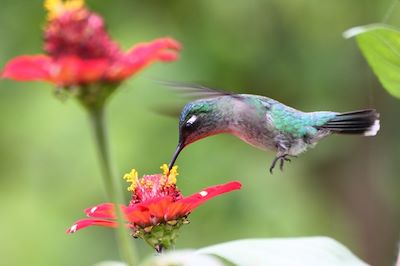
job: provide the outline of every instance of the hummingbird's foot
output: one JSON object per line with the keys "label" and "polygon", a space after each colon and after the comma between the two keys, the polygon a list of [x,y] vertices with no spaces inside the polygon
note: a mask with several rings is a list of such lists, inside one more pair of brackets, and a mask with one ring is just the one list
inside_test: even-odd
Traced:
{"label": "hummingbird's foot", "polygon": [[291,159],[290,159],[286,157],[284,157],[284,158],[280,160],[280,170],[283,171],[284,162],[287,161],[287,162],[291,162]]}
{"label": "hummingbird's foot", "polygon": [[278,161],[279,161],[280,170],[283,171],[284,162],[287,161],[287,162],[291,162],[291,160],[292,159],[288,158],[289,154],[283,154],[285,155],[275,157],[271,165],[269,170],[271,174],[273,174],[273,170],[275,167]]}

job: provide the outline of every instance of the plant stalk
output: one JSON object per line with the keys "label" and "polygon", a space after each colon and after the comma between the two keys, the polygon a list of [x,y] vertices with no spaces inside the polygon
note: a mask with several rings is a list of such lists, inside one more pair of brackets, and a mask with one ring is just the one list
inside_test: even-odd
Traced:
{"label": "plant stalk", "polygon": [[117,229],[117,242],[119,247],[119,251],[121,256],[129,266],[134,266],[138,265],[137,260],[137,252],[131,240],[130,242],[128,229],[124,226],[125,222],[122,213],[121,208],[119,208],[120,204],[123,203],[123,196],[119,184],[114,177],[114,171],[111,160],[105,120],[105,112],[104,107],[95,108],[88,108],[93,131],[94,134],[100,162],[100,166],[102,171],[103,181],[109,200],[114,203],[118,222],[119,225]]}

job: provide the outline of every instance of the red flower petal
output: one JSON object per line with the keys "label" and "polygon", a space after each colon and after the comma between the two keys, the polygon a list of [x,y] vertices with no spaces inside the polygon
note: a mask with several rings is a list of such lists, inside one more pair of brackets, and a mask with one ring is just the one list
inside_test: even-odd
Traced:
{"label": "red flower petal", "polygon": [[27,81],[38,80],[51,82],[61,86],[68,86],[86,84],[98,82],[102,80],[113,81],[120,81],[127,78],[151,63],[157,61],[175,61],[178,57],[178,52],[181,48],[180,44],[171,38],[161,38],[148,43],[142,43],[135,46],[127,53],[114,57],[106,57],[99,59],[85,59],[81,58],[76,55],[68,55],[54,58],[43,55],[25,56],[16,57],[7,64],[2,74],[2,78],[8,78],[20,81]]}
{"label": "red flower petal", "polygon": [[167,196],[165,197],[161,197],[157,198],[141,203],[127,207],[124,212],[128,220],[133,223],[140,225],[145,226],[152,224],[155,224],[164,219],[165,215],[167,212],[170,205],[174,203],[172,197]]}
{"label": "red flower petal", "polygon": [[[151,223],[151,219],[153,215],[149,212],[149,208],[145,205],[145,206],[140,204],[129,207],[122,205],[120,205],[121,209],[125,215],[125,219],[131,223],[142,225],[147,225]],[[110,203],[104,203],[85,210],[86,215],[89,217],[108,219],[116,219],[114,204]],[[157,202],[152,203],[157,205]]]}
{"label": "red flower petal", "polygon": [[175,202],[169,206],[168,210],[165,215],[165,220],[173,220],[179,217],[182,217],[188,214],[189,214],[190,210],[192,209],[190,204],[183,202],[183,200],[182,200]]}
{"label": "red flower petal", "polygon": [[118,226],[118,223],[114,221],[103,220],[97,219],[84,219],[78,221],[67,230],[66,233],[69,234],[75,233],[76,231],[82,229],[86,227],[95,225],[98,226],[112,227],[115,228]]}
{"label": "red flower petal", "polygon": [[1,78],[8,78],[20,81],[27,81],[38,80],[51,82],[62,86],[66,86],[84,84],[95,82],[103,77],[109,64],[108,60],[100,59],[92,59],[88,60],[79,58],[75,56],[70,56],[54,60],[46,55],[37,55],[33,56],[21,56],[13,59],[6,65]]}
{"label": "red flower petal", "polygon": [[150,225],[151,223],[152,218],[149,212],[147,207],[139,206],[133,206],[131,207],[127,207],[125,211],[125,214],[129,222],[139,225],[144,226]]}
{"label": "red flower petal", "polygon": [[221,194],[242,188],[240,182],[235,181],[224,184],[210,187],[200,192],[183,199],[173,202],[173,198],[169,197],[158,198],[126,208],[125,215],[126,213],[128,221],[141,225],[147,225],[154,224],[162,220],[172,220],[186,215],[203,203]]}
{"label": "red flower petal", "polygon": [[67,57],[61,58],[54,62],[51,72],[54,83],[65,86],[74,85],[93,83],[100,80],[104,75],[108,66],[108,60],[102,59],[81,59],[75,56],[69,56]]}
{"label": "red flower petal", "polygon": [[166,196],[166,197],[154,199],[155,200],[147,201],[146,203],[142,204],[147,207],[150,215],[158,218],[163,219],[165,213],[170,204],[172,204],[173,200],[172,197]]}
{"label": "red flower petal", "polygon": [[[221,194],[236,190],[241,188],[241,184],[236,181],[224,184],[210,187],[186,198],[174,201],[173,197],[169,196],[158,197],[147,201],[129,206],[127,207],[121,204],[121,209],[125,215],[125,219],[130,222],[127,226],[139,225],[143,227],[156,224],[162,221],[167,221],[176,219],[184,216],[188,214],[194,209],[206,201]],[[85,210],[85,212],[89,217],[104,218],[102,219],[86,219],[76,222],[66,233],[72,233],[83,228],[94,225],[100,226],[115,227],[118,225],[116,221],[104,220],[105,219],[116,219],[114,205],[111,203],[104,203]]]}
{"label": "red flower petal", "polygon": [[1,75],[2,78],[6,78],[13,79],[19,81],[29,81],[36,80],[49,81],[51,80],[50,75],[51,62],[51,58],[47,56],[43,55],[35,55],[31,56],[20,56],[13,59],[7,63]]}
{"label": "red flower petal", "polygon": [[229,192],[233,190],[237,190],[241,188],[241,183],[236,181],[232,181],[234,182],[229,182],[225,184],[213,186],[199,192],[181,200],[177,202],[185,205],[189,205],[189,207],[188,211],[191,211],[206,201],[211,199],[221,194]]}
{"label": "red flower petal", "polygon": [[86,209],[85,212],[88,217],[100,218],[111,219],[115,219],[116,217],[114,208],[114,204],[110,203],[105,203]]}
{"label": "red flower petal", "polygon": [[181,48],[180,43],[175,40],[171,38],[161,38],[153,41],[149,43],[141,43],[136,45],[129,51],[125,54],[120,57],[110,68],[107,74],[107,79],[112,80],[122,80],[142,69],[146,66],[152,63],[157,60],[162,61],[175,61],[178,57],[178,52]]}
{"label": "red flower petal", "polygon": [[[121,209],[125,216],[125,220],[135,224],[149,224],[151,215],[150,217],[149,209],[145,206],[137,205],[130,207],[128,206],[120,205]],[[104,204],[97,205],[91,208],[86,209],[85,212],[88,217],[100,218],[107,219],[117,219],[115,212],[114,204],[110,203],[102,203]]]}

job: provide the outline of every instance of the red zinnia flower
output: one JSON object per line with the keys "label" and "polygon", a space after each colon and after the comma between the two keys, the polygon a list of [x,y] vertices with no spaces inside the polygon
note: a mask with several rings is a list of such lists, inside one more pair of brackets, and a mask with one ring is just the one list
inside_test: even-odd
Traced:
{"label": "red zinnia flower", "polygon": [[78,86],[96,83],[117,83],[127,78],[151,63],[157,61],[176,61],[181,45],[172,38],[160,38],[148,43],[140,43],[124,53],[117,44],[112,41],[105,28],[103,18],[87,9],[83,0],[45,0],[45,6],[49,13],[48,20],[44,30],[44,49],[47,55],[20,56],[12,59],[5,67],[1,77],[22,81],[40,80],[50,82],[62,87]]}
{"label": "red zinnia flower", "polygon": [[[232,182],[207,188],[199,192],[188,197],[184,197],[176,186],[177,167],[176,166],[168,173],[168,167],[165,163],[161,168],[165,171],[163,174],[146,175],[139,179],[135,169],[123,177],[133,184],[127,189],[132,192],[132,198],[128,206],[121,205],[121,209],[128,226],[133,231],[132,235],[143,239],[159,252],[164,248],[169,248],[174,244],[177,236],[177,229],[182,225],[188,223],[187,217],[193,210],[206,201],[221,194],[240,189],[241,185],[239,182]],[[117,227],[116,217],[114,205],[110,203],[104,203],[85,210],[86,214],[95,219],[86,219],[78,221],[68,229],[67,233],[73,233],[83,228],[94,225],[112,227]]]}

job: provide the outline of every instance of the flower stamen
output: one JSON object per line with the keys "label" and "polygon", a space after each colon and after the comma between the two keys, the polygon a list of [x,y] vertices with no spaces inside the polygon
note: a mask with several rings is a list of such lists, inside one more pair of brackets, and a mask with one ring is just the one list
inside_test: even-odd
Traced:
{"label": "flower stamen", "polygon": [[168,187],[176,184],[177,180],[176,178],[179,174],[177,170],[178,168],[178,166],[173,166],[171,170],[169,170],[169,168],[167,164],[163,164],[160,168],[163,172],[163,176],[166,178],[162,180],[165,184],[163,185],[166,187]]}
{"label": "flower stamen", "polygon": [[63,12],[68,11],[76,10],[84,7],[86,1],[82,0],[65,0],[67,1],[59,0],[45,0],[44,4],[44,8],[48,11],[48,19],[49,21],[60,16]]}
{"label": "flower stamen", "polygon": [[130,191],[134,191],[137,186],[138,180],[138,172],[134,169],[132,169],[131,172],[124,175],[123,178],[124,179],[129,183],[130,181],[131,185],[130,185],[127,190]]}

